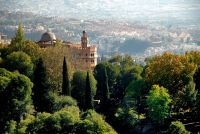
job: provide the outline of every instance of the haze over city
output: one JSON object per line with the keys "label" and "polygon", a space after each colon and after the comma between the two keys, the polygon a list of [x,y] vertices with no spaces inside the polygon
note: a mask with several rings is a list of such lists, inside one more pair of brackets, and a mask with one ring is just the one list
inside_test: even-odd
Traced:
{"label": "haze over city", "polygon": [[28,1],[24,0],[0,0],[1,6],[1,10],[6,10],[26,12],[31,12],[44,15],[52,16],[73,17],[85,19],[101,19],[135,21],[149,21],[167,23],[172,24],[176,23],[181,24],[181,23],[191,25],[196,25],[200,19],[200,14],[199,16],[200,8],[200,4],[199,0],[140,0],[83,0],[85,1],[79,0],[42,0],[44,1],[38,0],[32,0]]}
{"label": "haze over city", "polygon": [[[25,25],[25,29],[27,37],[34,40],[39,40],[41,36],[45,31],[50,30],[63,40],[68,40],[78,42],[80,37],[79,33],[83,30],[86,30],[90,36],[90,43],[97,45],[100,53],[110,53],[114,52],[135,55],[149,56],[168,51],[181,53],[190,50],[199,50],[200,20],[200,4],[199,0],[122,0],[75,0],[28,0],[30,1],[22,0],[0,0],[1,6],[0,4],[1,10],[10,14],[18,14],[18,16],[12,17],[12,15],[2,15],[1,18],[2,28],[1,32],[8,34],[9,38],[13,36],[13,32],[18,23],[23,22]],[[26,17],[22,14],[31,14]],[[40,19],[36,18],[39,16]]]}

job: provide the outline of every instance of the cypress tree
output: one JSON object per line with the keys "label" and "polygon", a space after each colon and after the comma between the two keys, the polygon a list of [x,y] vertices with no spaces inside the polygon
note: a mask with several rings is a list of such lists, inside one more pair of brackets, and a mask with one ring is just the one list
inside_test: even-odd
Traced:
{"label": "cypress tree", "polygon": [[42,58],[40,58],[37,63],[36,66],[34,73],[34,81],[33,79],[34,85],[33,90],[33,94],[32,99],[33,97],[33,103],[37,112],[49,112],[51,108],[51,102],[48,97],[50,95],[48,94],[50,90],[50,84],[48,82],[46,71],[46,69],[43,62]]}
{"label": "cypress tree", "polygon": [[103,101],[107,101],[110,97],[109,92],[108,80],[107,71],[105,67],[104,70],[103,79],[102,83],[103,81],[102,85],[103,83],[102,88],[102,97]]}
{"label": "cypress tree", "polygon": [[104,115],[107,115],[108,114],[109,106],[110,108],[109,101],[110,103],[109,99],[110,97],[109,92],[108,79],[107,72],[106,68],[104,68],[102,76],[101,89],[100,105],[100,109],[99,110],[101,111],[98,111],[104,113]]}
{"label": "cypress tree", "polygon": [[65,95],[71,96],[70,95],[70,83],[68,70],[65,56],[64,58],[63,65],[63,70],[62,74],[63,72],[63,77],[62,90],[62,94]]}
{"label": "cypress tree", "polygon": [[92,93],[91,89],[92,91],[90,83],[89,72],[87,72],[86,82],[85,95],[85,110],[92,109],[93,109],[93,104]]}

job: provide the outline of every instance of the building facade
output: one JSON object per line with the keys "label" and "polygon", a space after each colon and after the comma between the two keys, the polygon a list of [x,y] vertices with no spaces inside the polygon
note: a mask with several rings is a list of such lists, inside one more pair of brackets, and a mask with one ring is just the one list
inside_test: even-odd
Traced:
{"label": "building facade", "polygon": [[[83,30],[83,34],[81,38],[81,42],[80,44],[76,44],[69,42],[63,42],[63,46],[67,47],[72,51],[73,55],[73,59],[75,67],[76,67],[83,70],[92,69],[97,65],[97,47],[93,45],[90,45],[88,40],[88,36],[86,32],[84,31]],[[39,46],[43,48],[51,46],[55,46],[56,41],[56,37],[53,33],[47,32],[43,34],[40,41],[38,42]]]}
{"label": "building facade", "polygon": [[83,30],[83,34],[81,38],[81,44],[73,44],[69,42],[65,43],[65,44],[68,48],[73,49],[75,53],[74,57],[76,60],[77,66],[78,64],[80,68],[84,70],[88,69],[93,68],[97,65],[97,47],[93,45],[89,45],[88,36],[86,32],[84,31]]}

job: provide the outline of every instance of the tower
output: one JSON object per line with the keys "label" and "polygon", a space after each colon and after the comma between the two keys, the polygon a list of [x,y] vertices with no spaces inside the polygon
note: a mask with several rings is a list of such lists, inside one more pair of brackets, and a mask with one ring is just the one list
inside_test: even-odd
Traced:
{"label": "tower", "polygon": [[88,39],[87,34],[84,30],[83,33],[83,34],[81,38],[81,44],[82,48],[87,48]]}

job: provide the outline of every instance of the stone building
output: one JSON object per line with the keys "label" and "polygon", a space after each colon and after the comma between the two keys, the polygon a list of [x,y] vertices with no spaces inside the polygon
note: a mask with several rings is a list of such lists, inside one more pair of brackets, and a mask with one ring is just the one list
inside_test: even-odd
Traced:
{"label": "stone building", "polygon": [[[63,42],[63,46],[64,46],[68,47],[72,52],[73,50],[73,58],[72,56],[75,66],[76,67],[80,69],[85,70],[94,68],[97,64],[97,47],[93,45],[90,45],[88,40],[88,36],[86,32],[84,31],[83,30],[83,34],[81,38],[81,42],[80,44],[76,44],[69,42]],[[56,36],[54,34],[50,32],[47,32],[43,34],[39,42],[38,41],[39,46],[43,48],[51,46],[55,46],[56,40]]]}
{"label": "stone building", "polygon": [[54,33],[50,32],[45,32],[42,36],[39,42],[38,41],[39,46],[43,48],[51,46],[55,46],[56,41],[56,37]]}
{"label": "stone building", "polygon": [[84,31],[83,30],[83,34],[81,38],[81,43],[79,44],[75,44],[68,42],[65,43],[65,45],[69,48],[74,50],[75,54],[76,55],[73,55],[76,60],[76,62],[80,67],[81,68],[84,70],[91,68],[94,68],[97,64],[97,47],[93,45],[90,45],[88,39],[87,33]]}

